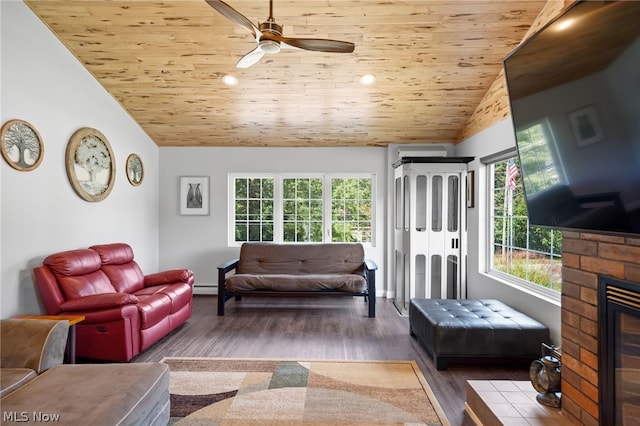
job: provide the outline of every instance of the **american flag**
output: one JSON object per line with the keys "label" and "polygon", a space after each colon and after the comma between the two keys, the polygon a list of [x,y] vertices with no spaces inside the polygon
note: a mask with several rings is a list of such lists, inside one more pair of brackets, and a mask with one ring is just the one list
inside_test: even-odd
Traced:
{"label": "american flag", "polygon": [[507,171],[507,182],[509,187],[512,191],[516,189],[516,178],[519,174],[518,168],[516,164],[514,159],[510,159],[508,164]]}

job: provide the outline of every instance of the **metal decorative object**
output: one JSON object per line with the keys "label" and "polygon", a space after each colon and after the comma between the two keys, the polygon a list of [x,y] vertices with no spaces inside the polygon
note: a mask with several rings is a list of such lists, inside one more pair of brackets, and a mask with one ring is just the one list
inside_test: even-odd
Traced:
{"label": "metal decorative object", "polygon": [[538,360],[533,361],[530,367],[530,379],[534,388],[539,392],[536,398],[539,403],[552,407],[561,407],[561,354],[559,348],[542,343],[542,358]]}
{"label": "metal decorative object", "polygon": [[144,175],[144,170],[142,161],[139,155],[133,153],[128,156],[126,163],[126,170],[127,178],[132,186],[139,186],[142,182]]}
{"label": "metal decorative object", "polygon": [[37,168],[42,161],[44,154],[44,148],[41,137],[37,130],[29,123],[23,120],[14,119],[7,122],[3,125],[0,131],[0,152],[8,164],[15,169],[21,171],[29,171]]}

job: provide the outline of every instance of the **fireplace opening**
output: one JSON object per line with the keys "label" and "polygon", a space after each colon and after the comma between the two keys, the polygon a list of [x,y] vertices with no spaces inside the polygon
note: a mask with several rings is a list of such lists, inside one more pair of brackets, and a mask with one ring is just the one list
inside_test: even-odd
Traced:
{"label": "fireplace opening", "polygon": [[599,317],[599,397],[600,403],[599,424],[604,425],[619,425],[624,426],[640,424],[640,284],[602,276],[599,279],[598,313]]}

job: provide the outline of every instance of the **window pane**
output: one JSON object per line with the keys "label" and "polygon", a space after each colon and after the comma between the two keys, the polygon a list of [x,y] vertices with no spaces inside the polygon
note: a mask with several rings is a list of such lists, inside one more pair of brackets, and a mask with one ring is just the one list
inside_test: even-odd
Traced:
{"label": "window pane", "polygon": [[236,198],[239,199],[246,199],[247,197],[247,179],[237,179],[235,180],[236,192]]}
{"label": "window pane", "polygon": [[371,229],[372,217],[372,201],[371,197],[372,191],[372,178],[342,178],[340,179],[332,179],[332,215],[331,219],[332,241],[337,242],[370,242],[372,239]]}
{"label": "window pane", "polygon": [[310,204],[310,214],[311,220],[320,221],[321,221],[323,216],[323,212],[322,201],[316,200],[312,200]]}
{"label": "window pane", "polygon": [[247,227],[246,223],[237,223],[235,227],[235,240],[238,241],[247,241]]}
{"label": "window pane", "polygon": [[235,241],[273,241],[274,200],[273,199],[273,178],[235,178],[235,197],[234,206],[235,210],[234,215],[235,220],[234,227],[234,235]]}
{"label": "window pane", "polygon": [[260,198],[262,193],[261,188],[261,184],[262,180],[260,179],[249,179],[249,198]]}
{"label": "window pane", "polygon": [[[312,219],[322,221],[323,208],[322,191],[322,178],[285,178],[283,181],[283,209],[284,229],[283,240],[290,242],[300,242],[319,241],[312,231],[314,228],[311,223]],[[320,237],[323,235],[321,230]]]}
{"label": "window pane", "polygon": [[249,225],[249,236],[248,240],[251,241],[261,241],[261,227],[259,222],[250,222]]}
{"label": "window pane", "polygon": [[519,165],[517,159],[510,159],[493,164],[490,168],[490,178],[493,184],[492,198],[493,202],[492,211],[492,251],[491,268],[538,285],[557,291],[561,289],[561,231],[529,226],[527,209],[519,172]]}
{"label": "window pane", "polygon": [[262,241],[272,241],[274,240],[273,235],[273,222],[264,222],[262,226]]}

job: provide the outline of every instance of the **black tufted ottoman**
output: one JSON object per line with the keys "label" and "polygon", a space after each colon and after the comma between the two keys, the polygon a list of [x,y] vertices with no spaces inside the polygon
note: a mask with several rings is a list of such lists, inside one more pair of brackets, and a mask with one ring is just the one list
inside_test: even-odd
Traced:
{"label": "black tufted ottoman", "polygon": [[410,333],[432,354],[437,370],[446,370],[449,358],[526,358],[532,360],[541,357],[541,343],[549,343],[550,336],[548,327],[497,300],[485,299],[411,299],[409,310]]}

